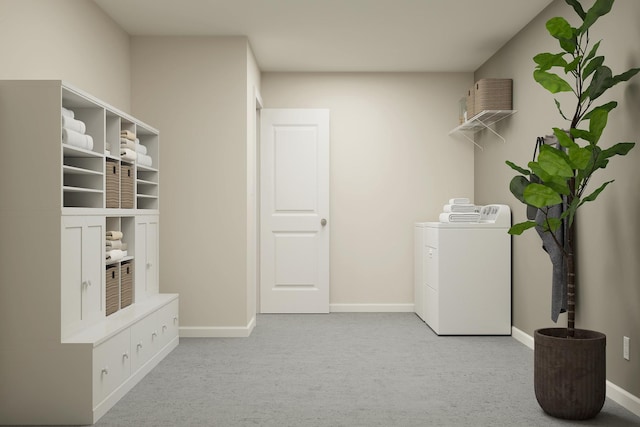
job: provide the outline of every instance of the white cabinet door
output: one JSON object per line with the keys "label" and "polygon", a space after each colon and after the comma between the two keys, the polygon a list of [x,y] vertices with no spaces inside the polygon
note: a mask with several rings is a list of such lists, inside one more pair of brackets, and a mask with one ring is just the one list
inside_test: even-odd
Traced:
{"label": "white cabinet door", "polygon": [[136,302],[143,301],[148,296],[157,294],[159,292],[158,271],[159,247],[158,241],[159,235],[159,216],[142,216],[136,217],[135,236],[135,293],[134,297]]}
{"label": "white cabinet door", "polygon": [[105,218],[100,216],[92,217],[80,217],[71,216],[62,218],[62,269],[61,300],[61,321],[62,335],[69,335],[104,317],[104,250]]}

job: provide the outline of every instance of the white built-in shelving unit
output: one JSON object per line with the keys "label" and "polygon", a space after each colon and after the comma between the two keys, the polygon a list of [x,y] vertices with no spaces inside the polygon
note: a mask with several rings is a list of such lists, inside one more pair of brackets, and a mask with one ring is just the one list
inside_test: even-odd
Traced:
{"label": "white built-in shelving unit", "polygon": [[[178,295],[159,293],[159,210],[160,206],[159,131],[63,81],[0,81],[0,284],[0,424],[92,424],[102,416],[163,358],[178,345]],[[93,144],[81,145],[66,136],[62,112],[70,109]],[[138,139],[148,157],[121,155],[121,131],[128,131]],[[115,259],[109,259],[106,234],[110,231],[121,232],[125,251]]]}

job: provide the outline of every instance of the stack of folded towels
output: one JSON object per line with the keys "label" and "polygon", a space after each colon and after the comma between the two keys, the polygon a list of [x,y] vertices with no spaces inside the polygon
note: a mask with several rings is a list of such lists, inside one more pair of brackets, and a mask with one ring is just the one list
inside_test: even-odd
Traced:
{"label": "stack of folded towels", "polygon": [[106,231],[106,260],[111,261],[116,261],[120,260],[128,255],[127,248],[128,250],[127,244],[122,242],[123,237],[123,233],[120,231]]}
{"label": "stack of folded towels", "polygon": [[62,112],[61,116],[62,124],[62,143],[71,145],[88,150],[93,150],[93,140],[91,136],[86,133],[86,127],[85,123],[75,118],[75,114],[73,110],[62,107]]}
{"label": "stack of folded towels", "polygon": [[152,160],[151,156],[147,155],[147,147],[141,144],[135,133],[128,130],[122,130],[120,136],[120,155],[122,160],[132,161],[137,161],[138,164],[151,167],[152,165]]}
{"label": "stack of folded towels", "polygon": [[480,218],[479,207],[470,202],[469,198],[451,198],[448,203],[443,206],[443,211],[439,217],[439,222],[479,222]]}

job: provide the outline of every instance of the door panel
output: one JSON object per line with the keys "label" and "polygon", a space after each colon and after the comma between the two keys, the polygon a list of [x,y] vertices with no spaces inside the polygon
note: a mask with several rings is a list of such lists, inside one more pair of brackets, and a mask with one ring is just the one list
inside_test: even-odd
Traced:
{"label": "door panel", "polygon": [[329,306],[329,110],[262,109],[261,114],[261,212],[260,311],[264,313],[328,313]]}

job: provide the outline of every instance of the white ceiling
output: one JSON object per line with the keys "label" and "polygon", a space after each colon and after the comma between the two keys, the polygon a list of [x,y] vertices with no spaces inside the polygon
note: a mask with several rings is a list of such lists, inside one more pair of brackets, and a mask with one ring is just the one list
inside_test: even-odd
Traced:
{"label": "white ceiling", "polygon": [[212,36],[247,35],[261,71],[360,71],[393,72],[398,71],[473,72],[548,5],[553,0],[93,0],[130,35]]}

